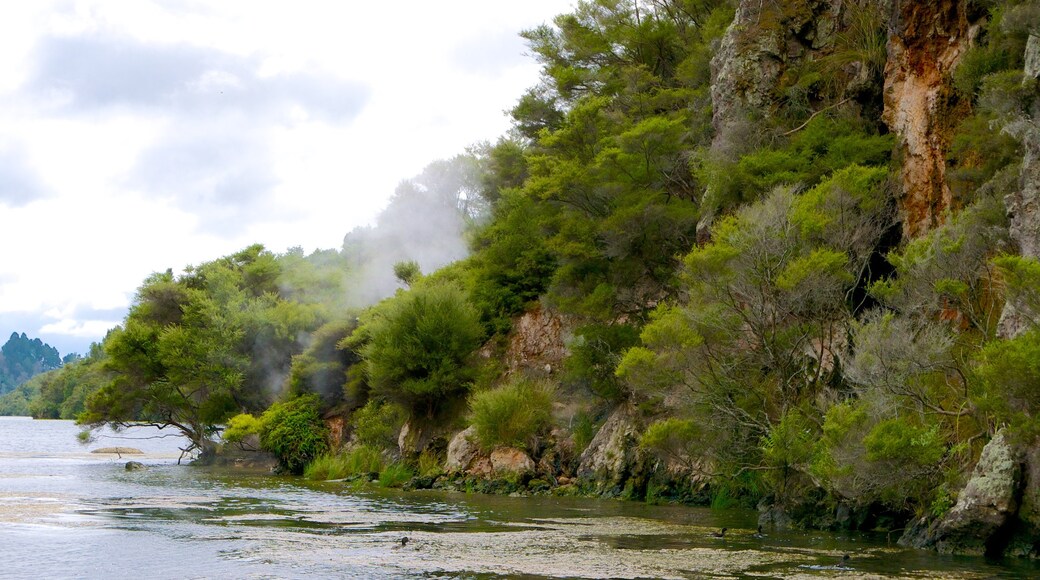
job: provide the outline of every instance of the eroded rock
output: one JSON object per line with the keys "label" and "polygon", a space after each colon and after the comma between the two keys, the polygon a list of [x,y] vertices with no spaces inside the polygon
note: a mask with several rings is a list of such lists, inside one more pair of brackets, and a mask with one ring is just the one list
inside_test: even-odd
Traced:
{"label": "eroded rock", "polygon": [[465,471],[469,468],[478,455],[480,450],[475,438],[476,428],[472,426],[454,435],[448,446],[445,468],[448,472]]}
{"label": "eroded rock", "polygon": [[943,517],[928,525],[918,521],[900,540],[900,544],[921,548],[932,548],[940,552],[973,555],[998,554],[1003,551],[1007,526],[1012,523],[1018,509],[1018,493],[1022,480],[1022,459],[1003,432],[999,432],[985,447],[966,487],[961,493],[955,506]]}
{"label": "eroded rock", "polygon": [[639,451],[638,440],[640,432],[635,414],[631,409],[623,406],[614,411],[597,433],[580,457],[577,476],[582,479],[594,479],[602,492],[608,495],[615,495],[620,492],[631,477],[641,471],[642,456]]}
{"label": "eroded rock", "polygon": [[966,0],[939,0],[935,2],[896,2],[888,43],[888,57],[885,68],[883,120],[898,137],[902,156],[900,208],[904,237],[914,238],[941,224],[952,201],[951,192],[946,180],[946,160],[953,128],[970,110],[970,103],[959,102],[951,83],[951,73],[978,36],[985,13]]}
{"label": "eroded rock", "polygon": [[513,476],[532,473],[535,468],[535,463],[524,451],[516,448],[506,447],[501,447],[491,451],[490,460],[493,474],[497,477],[508,476]]}

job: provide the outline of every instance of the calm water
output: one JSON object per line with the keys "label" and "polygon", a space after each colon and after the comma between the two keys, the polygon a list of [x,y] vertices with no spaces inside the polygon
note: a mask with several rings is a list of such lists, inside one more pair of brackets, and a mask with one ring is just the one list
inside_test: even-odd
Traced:
{"label": "calm water", "polygon": [[[635,578],[753,578],[895,577],[1014,578],[1040,575],[1039,567],[1025,562],[988,562],[979,558],[957,558],[898,548],[881,537],[822,533],[771,533],[764,539],[752,538],[756,514],[589,499],[527,498],[350,489],[339,483],[313,484],[289,478],[211,470],[177,464],[179,440],[171,439],[116,439],[112,433],[84,447],[76,439],[77,428],[70,422],[0,418],[0,578],[496,578],[500,577]],[[128,445],[145,451],[146,471],[126,472],[126,458],[88,453],[91,448]],[[725,525],[732,529],[724,541],[708,537],[709,532]],[[843,553],[852,553],[851,570],[834,566]],[[154,437],[155,430],[141,430],[121,437]],[[398,540],[405,535],[412,540],[402,548]]]}

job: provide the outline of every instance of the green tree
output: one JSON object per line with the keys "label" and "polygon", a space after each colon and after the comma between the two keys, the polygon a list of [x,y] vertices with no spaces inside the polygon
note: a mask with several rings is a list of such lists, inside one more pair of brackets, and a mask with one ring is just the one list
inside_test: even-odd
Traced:
{"label": "green tree", "polygon": [[176,278],[171,271],[151,276],[139,290],[125,322],[105,339],[106,369],[113,379],[88,397],[86,410],[78,419],[81,423],[96,427],[106,423],[118,426],[142,421],[179,430],[191,442],[186,451],[200,450],[205,457],[215,450],[214,436],[222,423],[239,412],[258,412],[268,406],[288,373],[292,355],[299,352],[298,336],[316,328],[322,321],[322,307],[286,299],[292,288],[282,282],[280,258],[256,245],[232,255],[188,269],[184,275]]}
{"label": "green tree", "polygon": [[361,330],[368,342],[361,348],[373,394],[403,406],[413,419],[432,421],[464,399],[474,378],[474,368],[469,364],[470,358],[481,342],[483,335],[478,313],[468,302],[465,294],[459,286],[448,282],[419,286],[389,299],[367,314]]}

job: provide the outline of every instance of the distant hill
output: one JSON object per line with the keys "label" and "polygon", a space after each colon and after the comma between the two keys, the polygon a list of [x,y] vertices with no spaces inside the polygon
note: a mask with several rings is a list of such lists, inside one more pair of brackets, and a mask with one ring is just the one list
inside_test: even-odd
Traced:
{"label": "distant hill", "polygon": [[0,394],[8,393],[34,376],[47,371],[59,368],[62,364],[62,360],[57,349],[43,342],[39,338],[31,339],[24,333],[14,332],[0,350]]}

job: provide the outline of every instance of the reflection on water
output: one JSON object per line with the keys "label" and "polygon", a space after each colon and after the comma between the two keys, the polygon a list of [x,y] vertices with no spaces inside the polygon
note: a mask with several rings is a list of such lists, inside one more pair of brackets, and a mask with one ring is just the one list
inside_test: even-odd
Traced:
{"label": "reflection on water", "polygon": [[[957,558],[898,548],[881,537],[815,532],[767,532],[766,538],[754,536],[754,513],[571,498],[517,498],[424,492],[357,491],[338,483],[313,483],[262,474],[237,473],[176,465],[178,441],[169,439],[100,440],[85,449],[75,440],[76,426],[62,421],[17,421],[0,419],[0,544],[4,560],[0,576],[89,578],[132,575],[144,578],[291,578],[300,577],[383,578],[418,577],[723,578],[934,577],[975,578],[1036,576],[1040,568],[1026,561],[990,562],[977,558]],[[142,448],[147,471],[125,471],[125,458],[89,454],[89,448],[117,445]],[[726,525],[730,530],[724,539],[712,538],[710,532]],[[154,436],[154,430],[119,436]],[[852,554],[847,566],[840,563],[844,553]]]}

